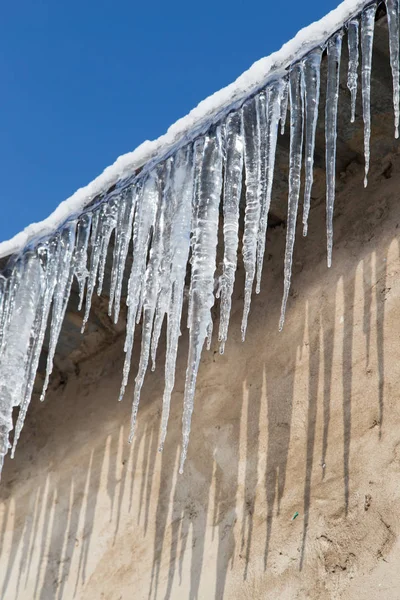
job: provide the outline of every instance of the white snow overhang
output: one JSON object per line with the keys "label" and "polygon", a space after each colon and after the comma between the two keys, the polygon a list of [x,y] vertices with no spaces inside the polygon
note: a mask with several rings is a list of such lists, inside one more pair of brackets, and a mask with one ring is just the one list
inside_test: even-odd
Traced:
{"label": "white snow overhang", "polygon": [[[38,369],[48,378],[52,369],[57,341],[60,359],[79,361],[80,330],[77,304],[88,277],[85,317],[89,328],[102,328],[106,344],[125,329],[115,309],[127,294],[129,276],[131,280],[126,349],[128,358],[125,375],[129,372],[130,335],[143,310],[150,310],[143,324],[144,345],[133,414],[135,420],[141,382],[147,367],[147,344],[157,335],[165,309],[173,325],[178,317],[172,308],[173,283],[179,279],[181,297],[187,274],[188,245],[181,259],[177,239],[188,242],[186,233],[191,233],[191,275],[197,270],[190,283],[192,319],[190,330],[192,354],[189,358],[189,377],[185,401],[184,449],[187,443],[199,353],[210,331],[210,309],[215,300],[216,239],[220,209],[230,227],[225,228],[225,239],[219,251],[224,258],[219,280],[222,293],[220,335],[222,346],[226,339],[229,316],[230,291],[240,240],[247,274],[243,335],[258,263],[262,262],[267,222],[266,213],[270,199],[269,225],[284,222],[288,231],[285,264],[285,305],[290,285],[291,261],[300,188],[302,144],[305,148],[310,204],[324,200],[327,181],[329,239],[335,186],[335,173],[341,173],[351,161],[364,162],[364,116],[367,140],[370,99],[373,128],[371,155],[381,157],[398,148],[393,135],[393,105],[398,111],[398,95],[393,99],[386,8],[391,10],[392,69],[398,90],[398,1],[374,2],[347,0],[319,22],[304,29],[278,52],[258,62],[234,83],[205,101],[156,141],[146,142],[132,153],[121,157],[98,178],[63,203],[45,222],[32,225],[8,242],[0,243],[0,256],[4,269],[0,282],[0,459],[7,453],[13,406],[20,406],[15,440],[21,430]],[[172,216],[163,209],[181,195],[177,214],[188,227],[176,231],[175,247],[164,231]],[[357,83],[352,68],[348,76],[348,28],[354,41],[360,27],[362,35]],[[284,121],[286,94],[291,87],[291,123],[275,145],[279,119]],[[111,290],[118,290],[113,307],[116,325],[105,314]],[[351,123],[351,106],[349,86],[358,92],[355,123]],[[370,51],[373,33],[372,95],[368,86]],[[167,383],[163,420],[166,426],[171,381]],[[90,312],[91,300],[96,285],[103,296]],[[237,234],[240,213],[245,221],[243,241]],[[193,212],[189,226],[182,202]],[[168,277],[162,259],[169,252]],[[140,239],[132,242],[132,222]],[[283,208],[290,190],[288,216]],[[342,46],[340,78],[336,75]],[[152,256],[159,252],[160,260],[152,265]],[[313,195],[310,186],[310,173],[314,173]],[[325,166],[331,162],[332,166],[325,179]],[[201,265],[211,260],[208,272]],[[19,384],[9,373],[17,372]],[[320,83],[319,112],[316,102]],[[174,265],[181,264],[178,276]]]}

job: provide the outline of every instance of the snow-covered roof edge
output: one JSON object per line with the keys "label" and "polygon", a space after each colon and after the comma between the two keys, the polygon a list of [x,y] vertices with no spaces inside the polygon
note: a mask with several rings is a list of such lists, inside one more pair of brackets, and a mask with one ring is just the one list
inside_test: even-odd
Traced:
{"label": "snow-covered roof edge", "polygon": [[371,4],[371,0],[344,0],[340,5],[320,20],[300,30],[292,40],[283,45],[279,51],[257,61],[233,83],[215,93],[204,100],[186,116],[180,119],[169,128],[167,132],[156,140],[144,142],[133,151],[121,156],[99,176],[86,186],[79,189],[69,198],[61,203],[49,217],[38,223],[33,223],[9,240],[0,243],[0,258],[20,252],[25,246],[35,238],[47,235],[54,231],[73,214],[79,214],[96,196],[105,191],[121,179],[132,175],[136,170],[157,157],[169,151],[193,129],[199,129],[206,123],[212,122],[224,109],[244,99],[263,86],[270,77],[284,70],[314,47],[324,43],[350,19],[361,11],[364,6]]}

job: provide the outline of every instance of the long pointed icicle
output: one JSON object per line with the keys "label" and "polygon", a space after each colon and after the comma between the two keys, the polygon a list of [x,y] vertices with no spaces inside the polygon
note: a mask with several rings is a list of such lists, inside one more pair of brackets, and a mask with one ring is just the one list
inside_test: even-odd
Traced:
{"label": "long pointed icicle", "polygon": [[[165,246],[167,241],[165,234],[170,212],[172,207],[170,202],[160,195],[160,199],[157,203],[157,209],[148,263],[143,284],[143,316],[141,338],[141,347],[138,371],[135,382],[134,394],[129,441],[132,442],[134,434],[137,415],[140,399],[140,395],[148,365],[150,352],[153,326],[158,294],[160,290],[160,269],[163,257],[166,250]],[[165,170],[170,169],[170,162],[174,160],[171,157],[164,166],[163,171],[163,183],[166,179],[169,186],[169,177],[165,175]],[[160,179],[158,182],[158,188],[162,187]]]}
{"label": "long pointed icicle", "polygon": [[355,122],[357,92],[358,88],[358,76],[359,54],[359,19],[352,19],[348,25],[348,50],[349,54],[348,71],[347,86],[351,95],[351,123]]}
{"label": "long pointed icicle", "polygon": [[388,26],[389,30],[389,37],[390,59],[393,83],[393,101],[395,121],[395,138],[399,138],[399,123],[400,97],[399,88],[400,84],[399,77],[399,0],[386,0]]}
{"label": "long pointed icicle", "polygon": [[363,117],[364,121],[364,143],[365,165],[365,169],[364,188],[368,183],[368,177],[370,162],[370,148],[371,126],[371,108],[370,104],[372,56],[374,34],[376,5],[374,4],[363,11],[361,18],[361,39],[362,61],[362,73],[361,71],[362,83]]}
{"label": "long pointed icicle", "polygon": [[81,331],[83,333],[88,320],[91,308],[91,302],[96,283],[98,270],[101,246],[101,217],[104,209],[104,205],[93,213],[92,218],[90,240],[90,245],[91,249],[90,258],[89,273],[87,283],[87,287],[85,305],[85,311]]}
{"label": "long pointed icicle", "polygon": [[26,386],[21,404],[15,431],[11,456],[13,459],[15,452],[17,443],[24,424],[25,417],[28,409],[32,394],[35,378],[39,363],[40,356],[46,331],[49,313],[57,280],[57,268],[59,260],[58,247],[59,238],[57,236],[50,239],[42,249],[38,248],[38,255],[45,271],[40,300],[36,316],[35,330],[32,342],[32,346],[27,373]]}
{"label": "long pointed icicle", "polygon": [[196,225],[195,244],[193,250],[192,279],[192,287],[190,301],[192,306],[190,327],[188,359],[185,384],[182,440],[182,450],[180,464],[180,473],[182,473],[187,453],[193,408],[196,382],[201,353],[207,335],[207,331],[211,318],[211,309],[214,303],[214,273],[216,266],[216,254],[220,198],[222,185],[222,154],[220,129],[218,127],[215,133],[206,135],[205,140],[203,159],[203,164],[200,175]]}
{"label": "long pointed icicle", "polygon": [[7,283],[8,280],[2,275],[0,273],[0,359],[1,357],[2,343],[4,335],[4,322],[6,310]]}
{"label": "long pointed icicle", "polygon": [[23,394],[15,430],[11,455],[13,459],[16,448],[24,423],[26,415],[30,402],[41,352],[46,331],[49,314],[54,291],[57,280],[58,251],[58,237],[50,239],[47,243],[37,249],[37,254],[42,266],[40,277],[40,294],[36,313],[31,345],[26,373],[25,389]]}
{"label": "long pointed icicle", "polygon": [[[199,203],[201,174],[203,166],[204,149],[205,141],[205,137],[203,136],[194,141],[193,145],[194,161],[193,201],[193,206],[191,226],[190,253],[189,263],[192,268],[193,262],[193,252],[196,241],[196,233],[198,232],[197,221],[197,215]],[[190,301],[188,305],[187,325],[188,329],[192,320],[192,304]],[[192,295],[193,279],[191,276],[189,283],[189,299]]]}
{"label": "long pointed icicle", "polygon": [[54,292],[50,330],[50,336],[49,349],[47,359],[46,374],[40,399],[42,401],[44,400],[53,366],[55,351],[65,314],[70,294],[73,277],[73,267],[72,260],[75,242],[76,222],[72,221],[65,226],[61,233],[59,245],[58,261],[57,280]]}
{"label": "long pointed icicle", "polygon": [[73,260],[74,268],[74,274],[78,282],[79,290],[79,303],[78,310],[81,310],[83,303],[85,287],[89,273],[87,267],[87,259],[88,245],[90,233],[92,215],[90,212],[83,215],[78,222],[77,231],[77,238]]}
{"label": "long pointed icicle", "polygon": [[126,261],[130,242],[132,235],[132,229],[133,219],[136,201],[136,190],[130,188],[124,195],[119,205],[116,229],[116,236],[113,259],[112,275],[111,279],[109,309],[108,313],[110,317],[114,305],[114,313],[113,315],[114,323],[118,322],[120,308],[122,289],[122,285]]}
{"label": "long pointed icicle", "polygon": [[248,316],[250,308],[253,284],[256,271],[257,245],[257,237],[260,214],[260,180],[261,160],[260,127],[260,99],[256,97],[245,103],[242,109],[243,129],[244,135],[246,186],[246,197],[245,220],[243,239],[243,258],[245,270],[244,308],[241,329],[243,342],[246,334]]}
{"label": "long pointed icicle", "polygon": [[326,194],[327,216],[327,261],[328,267],[331,267],[332,261],[333,234],[333,216],[335,197],[336,171],[337,120],[339,89],[339,79],[341,55],[342,43],[342,34],[338,33],[328,42],[328,60],[327,89],[325,113],[326,162]]}
{"label": "long pointed icicle", "polygon": [[126,336],[124,349],[126,354],[124,363],[123,376],[120,393],[119,400],[122,400],[128,380],[130,370],[134,339],[134,335],[136,320],[141,298],[143,280],[146,268],[147,256],[159,195],[158,169],[148,176],[139,192],[137,199],[137,211],[134,223],[133,232],[133,255],[135,259],[132,264],[131,272],[128,285],[128,294],[127,299],[128,313],[126,331]]}
{"label": "long pointed icicle", "polygon": [[14,300],[10,311],[7,341],[0,365],[0,476],[5,456],[10,448],[9,434],[13,427],[12,414],[13,408],[20,404],[26,379],[26,375],[28,356],[28,350],[31,344],[38,304],[40,296],[41,270],[39,259],[34,253],[28,252],[20,259],[15,267],[19,273],[18,279],[19,283],[18,287],[15,291]]}
{"label": "long pointed icicle", "polygon": [[115,228],[117,220],[117,203],[115,199],[105,204],[104,215],[101,232],[101,243],[99,259],[97,296],[101,296],[104,281],[105,269],[107,257],[111,236]]}
{"label": "long pointed icicle", "polygon": [[322,54],[322,50],[319,48],[310,53],[303,62],[302,91],[304,104],[305,118],[305,185],[303,215],[303,235],[306,236],[308,231],[308,220],[310,208],[313,179],[315,139],[318,115],[320,92],[320,70]]}
{"label": "long pointed icicle", "polygon": [[178,196],[174,192],[173,185],[176,157],[170,157],[166,163],[164,178],[165,184],[161,202],[168,207],[164,211],[164,228],[162,246],[162,254],[159,266],[159,287],[155,304],[154,323],[151,344],[151,349],[152,371],[154,371],[156,366],[156,355],[163,322],[168,308],[172,285],[171,278],[171,237],[177,199]]}
{"label": "long pointed icicle", "polygon": [[282,96],[280,108],[280,121],[281,135],[284,135],[287,115],[288,110],[289,92],[289,84],[288,79],[284,79],[282,84],[283,86],[282,92]]}
{"label": "long pointed icicle", "polygon": [[[255,267],[256,289],[257,295],[260,291],[262,267],[265,248],[265,243],[269,205],[267,194],[267,179],[269,154],[267,148],[269,133],[268,135],[269,122],[267,114],[269,101],[268,89],[261,91],[256,99],[256,104],[258,117],[259,137],[259,156],[258,179],[258,190],[257,190],[259,206],[259,218],[256,236],[256,263]],[[250,301],[249,303],[246,318],[246,322],[245,326],[247,326],[247,320],[250,307]],[[252,293],[253,281],[250,288],[250,298]]]}
{"label": "long pointed icicle", "polygon": [[286,243],[284,265],[284,292],[282,302],[280,322],[279,329],[282,330],[284,324],[286,307],[290,289],[293,254],[301,180],[302,151],[303,145],[304,112],[302,102],[301,87],[302,65],[297,65],[292,68],[290,75],[289,87],[290,101],[290,145],[288,206]]}
{"label": "long pointed icicle", "polygon": [[8,280],[5,292],[3,313],[2,322],[2,332],[3,336],[2,341],[2,346],[1,350],[3,350],[7,342],[8,330],[11,316],[13,312],[16,295],[22,278],[22,271],[20,267],[20,262],[18,259],[13,266],[11,274]]}
{"label": "long pointed icicle", "polygon": [[189,147],[182,151],[178,152],[174,167],[172,186],[172,190],[176,200],[176,207],[171,234],[171,271],[170,275],[172,286],[168,312],[167,333],[167,343],[165,365],[165,385],[163,397],[163,404],[161,421],[160,450],[162,450],[165,440],[170,409],[171,396],[175,381],[175,371],[183,300],[183,296],[190,243],[190,234],[193,200],[193,149]]}
{"label": "long pointed icicle", "polygon": [[239,209],[242,186],[243,162],[243,149],[244,143],[243,136],[242,121],[240,113],[236,112],[228,115],[225,125],[225,171],[223,189],[223,208],[224,218],[223,225],[224,247],[223,272],[221,279],[220,304],[220,320],[219,331],[220,353],[223,353],[227,338],[231,308],[231,302],[237,265],[237,255],[239,239],[238,235],[239,229]]}
{"label": "long pointed icicle", "polygon": [[265,130],[261,137],[261,171],[264,175],[260,178],[261,192],[260,219],[259,224],[257,242],[257,271],[256,294],[260,293],[261,277],[265,251],[268,217],[271,201],[275,164],[276,151],[281,104],[282,86],[281,82],[276,82],[267,88],[266,92],[265,121],[265,127],[260,130],[260,134]]}

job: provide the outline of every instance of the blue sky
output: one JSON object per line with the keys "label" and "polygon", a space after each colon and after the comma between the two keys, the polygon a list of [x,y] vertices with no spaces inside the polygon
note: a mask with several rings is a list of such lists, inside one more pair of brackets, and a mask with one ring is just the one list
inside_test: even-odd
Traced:
{"label": "blue sky", "polygon": [[99,174],[121,154],[132,150],[144,140],[157,138],[175,121],[209,95],[233,81],[256,60],[278,49],[301,28],[318,19],[337,6],[340,0],[310,0],[303,2],[288,0],[284,2],[225,0],[146,2],[118,0],[71,0],[67,2],[21,0],[4,4],[0,21],[0,68],[1,76],[0,129],[0,165],[2,218],[0,222],[0,242],[9,238],[29,224],[46,218],[59,203]]}

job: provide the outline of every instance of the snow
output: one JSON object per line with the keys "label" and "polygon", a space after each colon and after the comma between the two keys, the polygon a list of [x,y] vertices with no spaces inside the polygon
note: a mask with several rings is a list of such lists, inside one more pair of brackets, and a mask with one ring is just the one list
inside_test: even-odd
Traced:
{"label": "snow", "polygon": [[131,175],[139,168],[156,157],[161,157],[177,144],[182,138],[189,137],[205,124],[214,120],[228,106],[240,101],[265,84],[269,77],[278,75],[293,62],[321,43],[326,42],[327,38],[341,28],[343,24],[370,2],[370,0],[344,0],[339,6],[317,22],[303,29],[278,51],[256,62],[233,83],[217,92],[203,101],[186,116],[182,118],[169,128],[166,134],[153,141],[146,141],[133,151],[121,156],[98,177],[85,187],[79,189],[69,198],[61,203],[53,213],[44,221],[30,225],[11,239],[0,243],[0,258],[19,252],[33,239],[48,235],[59,227],[71,215],[80,213],[91,200],[100,193],[105,191],[119,180]]}

